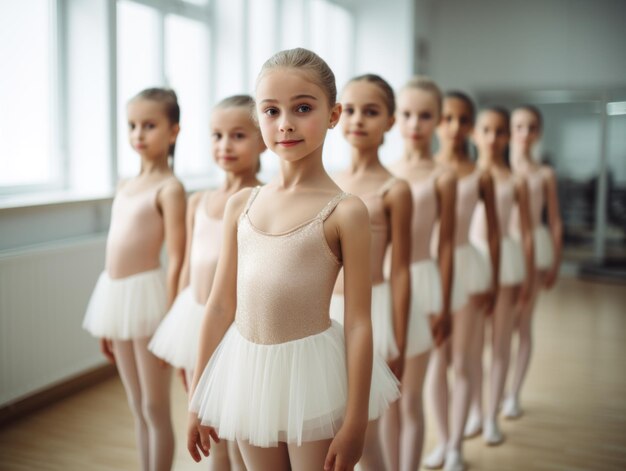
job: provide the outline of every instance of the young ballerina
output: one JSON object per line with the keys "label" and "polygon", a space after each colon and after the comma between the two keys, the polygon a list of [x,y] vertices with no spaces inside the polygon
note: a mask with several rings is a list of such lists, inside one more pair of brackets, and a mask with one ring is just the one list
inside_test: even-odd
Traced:
{"label": "young ballerina", "polygon": [[[345,138],[351,146],[351,164],[349,170],[334,176],[335,181],[343,190],[360,197],[368,209],[371,231],[371,261],[372,295],[371,299],[374,348],[388,363],[398,378],[402,378],[404,359],[406,348],[406,334],[410,301],[410,227],[412,211],[412,201],[409,185],[404,181],[396,178],[380,163],[378,151],[385,134],[394,125],[395,99],[393,91],[387,82],[377,75],[368,74],[351,79],[345,87],[340,100],[342,105],[341,129]],[[378,421],[373,421],[368,425],[363,455],[359,465],[364,471],[385,469],[380,442]],[[331,303],[331,317],[343,325],[344,307],[344,283],[340,274]],[[387,248],[391,249],[390,282],[384,280],[383,270]]]}
{"label": "young ballerina", "polygon": [[[399,91],[396,117],[404,143],[404,157],[389,167],[393,173],[406,179],[410,184],[413,200],[413,210],[411,234],[411,305],[407,336],[406,358],[401,384],[401,399],[392,405],[382,420],[382,434],[387,470],[415,471],[420,466],[425,429],[423,409],[422,390],[434,337],[435,344],[442,345],[450,335],[452,284],[454,248],[454,228],[456,197],[456,178],[455,173],[435,165],[431,152],[432,137],[441,118],[442,95],[436,84],[426,77],[414,77]],[[439,226],[438,237],[438,260],[431,259],[431,240],[435,226]]]}
{"label": "young ballerina", "polygon": [[[275,53],[263,66],[256,84],[256,108],[264,143],[280,158],[280,175],[266,186],[240,192],[229,198],[224,215],[224,242],[202,325],[197,363],[191,388],[188,448],[195,461],[209,454],[211,439],[237,440],[248,470],[352,470],[361,455],[367,420],[376,418],[399,395],[395,379],[381,358],[373,355],[370,313],[369,237],[367,209],[359,199],[342,192],[323,169],[322,152],[326,132],[338,122],[342,106],[336,103],[335,77],[325,62],[307,49],[295,49]],[[329,319],[330,296],[342,264],[346,274],[346,331]]]}
{"label": "young ballerina", "polygon": [[[466,436],[472,436],[479,433],[482,427],[484,441],[489,445],[499,445],[504,439],[499,428],[497,419],[509,364],[511,340],[518,302],[525,302],[534,276],[534,260],[532,234],[530,225],[528,188],[525,179],[513,176],[506,164],[504,155],[509,141],[509,113],[501,108],[494,107],[481,110],[472,136],[478,150],[478,167],[492,175],[495,187],[496,205],[501,241],[499,280],[499,289],[491,318],[492,330],[492,341],[489,400],[483,429],[482,424],[482,376],[477,377],[473,389],[472,405],[466,428]],[[486,218],[484,204],[479,204],[475,213],[471,229],[471,239],[482,251],[488,260]],[[508,234],[513,208],[516,203],[519,209],[523,245],[519,243]]]}
{"label": "young ballerina", "polygon": [[[465,470],[462,452],[462,441],[468,412],[471,390],[481,363],[484,313],[491,311],[498,288],[500,239],[495,208],[493,180],[490,174],[479,169],[471,162],[467,150],[468,138],[471,134],[475,118],[475,109],[470,97],[460,92],[449,92],[444,96],[442,118],[437,130],[440,146],[437,158],[441,165],[454,171],[457,176],[454,271],[453,290],[464,292],[468,299],[460,308],[454,309],[451,345],[443,345],[433,350],[430,365],[430,387],[439,444],[427,458],[424,463],[427,468],[434,469],[444,466],[447,471]],[[491,268],[477,249],[469,242],[469,228],[475,207],[481,199],[485,205],[488,229],[488,242],[491,261]],[[447,366],[451,363],[454,370],[451,407],[451,426],[448,425],[448,399]]]}
{"label": "young ballerina", "polygon": [[[528,183],[530,198],[530,216],[534,237],[535,266],[536,270],[535,279],[526,303],[520,309],[516,327],[519,333],[519,343],[512,386],[508,396],[504,403],[503,412],[506,418],[516,418],[521,417],[520,394],[529,365],[532,349],[532,319],[538,295],[542,288],[552,289],[556,281],[561,259],[563,229],[559,208],[556,177],[553,170],[548,166],[537,163],[532,154],[534,146],[540,138],[543,124],[540,111],[535,106],[523,106],[514,110],[511,119],[511,161],[513,172],[526,178]],[[514,232],[520,232],[520,219],[513,217]],[[547,208],[548,228],[543,224],[542,215]]]}
{"label": "young ballerina", "polygon": [[[212,153],[215,161],[226,174],[226,179],[221,187],[213,191],[209,190],[198,192],[190,197],[187,212],[187,246],[179,284],[180,292],[172,308],[159,327],[149,345],[151,351],[174,367],[182,369],[187,384],[191,383],[198,347],[198,338],[202,316],[211,288],[222,243],[223,215],[227,199],[243,188],[260,185],[256,175],[259,169],[260,155],[265,149],[257,122],[253,117],[254,101],[249,95],[235,95],[227,98],[218,103],[212,113],[211,124]],[[209,461],[211,470],[245,469],[235,442],[223,441],[214,447]]]}
{"label": "young ballerina", "polygon": [[[175,298],[185,249],[185,216],[186,200],[184,188],[176,178],[167,160],[174,157],[174,148],[179,129],[180,112],[175,92],[164,89],[147,89],[135,96],[127,105],[129,141],[141,158],[141,170],[138,176],[120,183],[113,204],[110,229],[107,240],[105,268],[98,281],[89,303],[83,325],[91,334],[100,338],[101,351],[109,360],[117,365],[134,416],[142,470],[147,471],[165,471],[171,468],[174,449],[174,438],[170,414],[170,389],[171,369],[148,351],[148,342]],[[164,240],[167,248],[168,265],[166,278],[160,267],[159,256]]]}

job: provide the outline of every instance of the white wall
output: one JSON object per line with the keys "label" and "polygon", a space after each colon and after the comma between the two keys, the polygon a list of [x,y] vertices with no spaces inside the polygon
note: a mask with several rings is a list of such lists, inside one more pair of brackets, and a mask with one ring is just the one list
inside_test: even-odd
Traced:
{"label": "white wall", "polygon": [[622,0],[526,0],[522,1],[474,0],[470,2],[462,0],[418,0],[417,17],[427,17],[428,28],[422,24],[422,36],[428,40],[430,63],[428,72],[445,88],[460,88],[472,90],[491,87],[592,88],[624,84],[626,80],[626,54],[623,49],[626,42],[626,3]]}
{"label": "white wall", "polygon": [[[410,0],[392,0],[388,1],[370,0],[354,2],[354,9],[356,16],[356,53],[355,70],[356,74],[373,73],[380,75],[388,81],[396,90],[402,86],[414,72],[414,43],[413,39],[414,15],[414,2]],[[402,150],[402,141],[395,126],[387,135],[381,153],[382,160],[387,163],[398,159]]]}

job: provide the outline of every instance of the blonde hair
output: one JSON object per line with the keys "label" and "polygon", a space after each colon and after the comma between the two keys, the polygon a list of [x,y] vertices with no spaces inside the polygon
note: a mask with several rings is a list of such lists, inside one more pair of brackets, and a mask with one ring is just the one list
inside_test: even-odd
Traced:
{"label": "blonde hair", "polygon": [[390,115],[394,115],[396,107],[395,96],[392,88],[387,81],[380,76],[375,74],[365,74],[350,79],[344,88],[344,90],[352,83],[363,81],[377,86],[383,95],[383,99]]}
{"label": "blonde hair", "polygon": [[411,77],[401,89],[400,92],[409,89],[416,89],[425,91],[430,93],[434,96],[437,103],[440,114],[442,112],[443,94],[441,90],[434,80],[426,76],[418,75]]}
{"label": "blonde hair", "polygon": [[241,108],[245,109],[249,112],[249,116],[251,121],[258,130],[259,124],[256,116],[255,109],[255,101],[250,95],[242,94],[240,95],[233,95],[225,98],[220,101],[215,105],[214,109]]}
{"label": "blonde hair", "polygon": [[264,74],[273,69],[280,68],[292,68],[309,73],[312,82],[319,86],[326,93],[331,109],[336,103],[337,91],[334,73],[323,59],[313,52],[303,48],[296,48],[278,52],[268,59],[263,65],[256,81],[257,86]]}

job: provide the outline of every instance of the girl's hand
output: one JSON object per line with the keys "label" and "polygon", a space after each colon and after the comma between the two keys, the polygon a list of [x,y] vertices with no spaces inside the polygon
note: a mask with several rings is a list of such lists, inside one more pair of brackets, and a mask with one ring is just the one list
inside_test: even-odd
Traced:
{"label": "girl's hand", "polygon": [[521,287],[519,295],[517,302],[518,308],[522,309],[526,306],[529,301],[530,297],[531,288],[528,283],[524,282]]}
{"label": "girl's hand", "polygon": [[545,289],[550,289],[555,285],[558,275],[558,270],[552,270],[550,271],[549,271],[545,278],[544,285]]}
{"label": "girl's hand", "polygon": [[164,360],[159,358],[158,361],[159,367],[162,369],[167,369],[170,365]]}
{"label": "girl's hand", "polygon": [[443,313],[437,316],[430,316],[430,325],[432,333],[433,338],[437,347],[441,346],[450,336],[452,331],[452,322],[450,314],[443,314]]}
{"label": "girl's hand", "polygon": [[387,361],[388,366],[399,381],[401,381],[404,369],[405,357],[404,353],[402,353],[397,357]]}
{"label": "girl's hand", "polygon": [[110,363],[115,364],[114,350],[113,348],[112,339],[102,338],[100,340],[100,347],[101,351]]}
{"label": "girl's hand", "polygon": [[487,316],[491,316],[493,314],[497,298],[497,294],[495,290],[490,290],[489,292],[485,293],[484,298],[484,305],[486,309],[485,313]]}
{"label": "girl's hand", "polygon": [[192,412],[189,413],[187,440],[187,447],[191,456],[196,462],[200,462],[202,458],[199,451],[200,450],[205,457],[209,457],[210,445],[210,437],[217,443],[221,442],[215,429],[211,427],[201,425],[200,421],[196,414]]}
{"label": "girl's hand", "polygon": [[346,429],[346,427],[342,427],[332,441],[327,454],[324,466],[324,471],[352,471],[361,457],[364,444],[365,430],[359,432]]}
{"label": "girl's hand", "polygon": [[178,369],[178,375],[180,376],[184,389],[186,393],[189,393],[189,385],[187,381],[187,378],[185,370],[183,368],[179,368],[181,369]]}

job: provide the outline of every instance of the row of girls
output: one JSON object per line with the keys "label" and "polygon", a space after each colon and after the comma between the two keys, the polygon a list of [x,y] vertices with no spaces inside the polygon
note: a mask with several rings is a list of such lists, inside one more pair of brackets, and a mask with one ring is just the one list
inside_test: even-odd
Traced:
{"label": "row of girls", "polygon": [[[128,102],[129,141],[141,158],[140,174],[119,184],[113,206],[104,267],[87,309],[83,327],[99,339],[103,354],[117,365],[135,421],[141,468],[146,471],[170,470],[174,452],[169,395],[172,366],[179,370],[189,394],[187,449],[196,462],[206,455],[212,470],[352,470],[358,461],[361,470],[417,470],[421,462],[424,427],[422,392],[427,374],[438,445],[423,463],[427,468],[464,469],[462,439],[482,431],[488,445],[503,442],[497,419],[503,399],[505,416],[520,416],[519,396],[531,354],[531,316],[539,290],[554,283],[559,262],[560,231],[553,173],[531,159],[533,145],[541,135],[541,115],[532,107],[515,109],[511,121],[507,112],[495,107],[476,113],[472,101],[461,92],[441,93],[435,83],[425,78],[412,78],[395,97],[392,88],[378,75],[357,76],[344,87],[338,100],[333,72],[321,58],[304,48],[275,53],[263,66],[256,81],[255,98],[235,95],[218,103],[211,116],[212,157],[227,175],[220,188],[194,193],[188,201],[171,165],[181,116],[174,92],[149,88]],[[326,133],[338,124],[351,147],[351,166],[331,178],[323,168],[322,153]],[[377,154],[385,134],[397,124],[405,144],[404,155],[387,169]],[[489,402],[484,412],[481,401],[483,334],[486,321],[493,331]],[[267,148],[280,158],[280,174],[264,186],[257,180],[260,154]],[[512,388],[504,400],[511,338],[516,329],[521,337]],[[474,164],[467,153],[470,137],[478,148],[478,162]],[[159,255],[164,242],[168,259],[166,273],[160,268]],[[551,231],[542,226],[542,213],[547,205]],[[511,134],[511,171],[504,158]],[[437,156],[430,152],[435,132],[440,143]],[[455,373],[451,389],[446,382],[449,365]]]}

